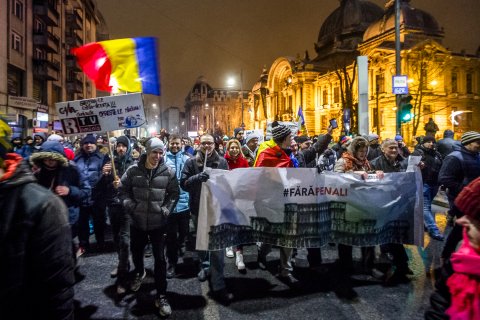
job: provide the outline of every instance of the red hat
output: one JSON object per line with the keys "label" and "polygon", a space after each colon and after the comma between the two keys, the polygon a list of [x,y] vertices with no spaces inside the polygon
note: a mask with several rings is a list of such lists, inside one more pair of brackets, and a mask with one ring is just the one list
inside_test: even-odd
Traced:
{"label": "red hat", "polygon": [[466,186],[462,190],[458,195],[455,200],[455,204],[458,209],[464,214],[475,219],[480,220],[480,176]]}

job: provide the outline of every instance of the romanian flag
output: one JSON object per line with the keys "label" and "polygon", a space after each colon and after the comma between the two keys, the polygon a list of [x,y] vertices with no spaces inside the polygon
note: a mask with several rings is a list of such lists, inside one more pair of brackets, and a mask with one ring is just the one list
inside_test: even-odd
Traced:
{"label": "romanian flag", "polygon": [[156,39],[152,37],[142,37],[138,38],[129,38],[112,40],[90,43],[81,47],[72,49],[72,54],[76,56],[78,63],[86,75],[94,82],[97,89],[110,92],[126,91],[129,92],[141,92],[148,94],[160,95],[160,86],[158,74],[157,60],[157,48]]}

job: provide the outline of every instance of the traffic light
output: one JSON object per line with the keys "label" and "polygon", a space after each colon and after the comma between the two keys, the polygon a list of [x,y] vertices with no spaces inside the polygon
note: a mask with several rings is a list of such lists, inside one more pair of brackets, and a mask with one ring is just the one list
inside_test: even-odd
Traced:
{"label": "traffic light", "polygon": [[400,100],[400,118],[402,123],[406,123],[410,121],[412,118],[411,110],[413,107],[411,103],[409,102],[412,100],[412,96],[410,95],[405,97]]}

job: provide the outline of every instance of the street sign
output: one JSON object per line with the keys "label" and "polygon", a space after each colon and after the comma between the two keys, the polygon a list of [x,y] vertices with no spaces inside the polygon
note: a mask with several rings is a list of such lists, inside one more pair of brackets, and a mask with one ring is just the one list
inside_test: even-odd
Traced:
{"label": "street sign", "polygon": [[403,75],[399,75],[401,76],[393,76],[392,78],[392,82],[393,94],[397,94],[395,95],[402,94],[407,94],[409,93],[408,88],[408,80],[407,76]]}

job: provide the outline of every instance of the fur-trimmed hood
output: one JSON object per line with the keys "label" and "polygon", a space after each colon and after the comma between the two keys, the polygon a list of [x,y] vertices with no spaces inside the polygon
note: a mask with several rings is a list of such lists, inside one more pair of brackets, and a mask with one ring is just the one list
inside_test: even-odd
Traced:
{"label": "fur-trimmed hood", "polygon": [[65,154],[64,150],[63,145],[56,141],[45,141],[40,147],[39,152],[33,153],[30,157],[30,163],[40,167],[43,163],[43,159],[50,159],[57,160],[63,166],[68,166],[68,160]]}
{"label": "fur-trimmed hood", "polygon": [[368,140],[361,136],[358,136],[351,140],[351,142],[347,148],[348,152],[352,154],[353,156],[357,152],[360,147],[368,147],[369,143],[368,145]]}

